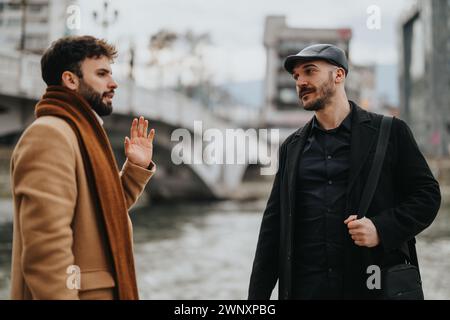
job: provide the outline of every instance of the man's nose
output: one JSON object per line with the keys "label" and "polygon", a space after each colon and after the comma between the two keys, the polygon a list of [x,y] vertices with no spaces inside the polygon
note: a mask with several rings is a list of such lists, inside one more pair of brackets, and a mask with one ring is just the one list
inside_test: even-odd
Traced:
{"label": "man's nose", "polygon": [[117,82],[113,80],[110,80],[112,81],[108,84],[109,88],[114,89],[116,89],[118,86]]}
{"label": "man's nose", "polygon": [[308,83],[307,82],[304,77],[301,77],[299,76],[296,81],[296,84],[299,88],[307,86]]}

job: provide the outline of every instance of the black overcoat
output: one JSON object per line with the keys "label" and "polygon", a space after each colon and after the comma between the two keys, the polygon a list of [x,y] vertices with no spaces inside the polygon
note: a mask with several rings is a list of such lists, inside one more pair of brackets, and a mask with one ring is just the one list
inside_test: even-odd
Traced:
{"label": "black overcoat", "polygon": [[[415,236],[430,225],[436,216],[441,202],[440,189],[407,124],[401,120],[394,117],[392,125],[390,138],[378,185],[366,217],[371,219],[377,229],[380,239],[380,245],[370,249],[374,262],[381,266],[387,255],[407,253],[407,241],[415,241]],[[280,148],[278,169],[262,220],[251,276],[249,290],[249,299],[269,299],[277,280],[279,281],[279,299],[291,299],[292,262],[294,230],[293,216],[296,211],[296,178],[299,159],[311,128],[311,120],[306,125],[287,138]],[[353,105],[351,137],[350,170],[347,191],[347,215],[357,214],[359,203],[373,160],[381,119],[380,115],[368,112],[350,101]],[[344,297],[349,299],[368,298],[373,297],[373,291],[369,292],[366,285],[367,271],[361,248],[354,244],[351,238],[347,233],[345,242],[344,281]]]}

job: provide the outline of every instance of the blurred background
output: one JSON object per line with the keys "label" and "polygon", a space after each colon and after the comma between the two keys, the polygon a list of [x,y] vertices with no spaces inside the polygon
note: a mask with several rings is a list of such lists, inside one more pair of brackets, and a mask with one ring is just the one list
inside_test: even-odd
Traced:
{"label": "blurred background", "polygon": [[46,89],[40,75],[40,57],[51,42],[65,35],[91,35],[104,38],[116,45],[120,54],[112,68],[119,85],[114,101],[114,113],[104,121],[119,164],[124,161],[122,141],[134,116],[144,115],[156,130],[154,158],[159,170],[149,184],[144,195],[131,213],[135,228],[135,251],[140,292],[143,299],[245,299],[262,215],[274,177],[259,174],[263,164],[258,157],[239,165],[200,164],[174,164],[170,156],[175,143],[170,135],[176,128],[185,128],[201,139],[201,132],[194,130],[194,121],[201,120],[204,129],[279,129],[279,139],[261,136],[249,140],[251,144],[275,148],[291,133],[307,122],[313,116],[299,107],[293,79],[281,68],[284,58],[313,43],[333,43],[346,50],[351,65],[347,86],[348,97],[368,110],[400,117],[409,124],[436,177],[440,181],[443,200],[440,213],[432,226],[418,237],[418,250],[426,299],[450,299],[450,205],[450,96],[450,0],[353,1],[345,0],[288,1],[130,0],[126,1],[80,0],[0,0],[0,299],[9,299],[10,265],[13,211],[9,178],[10,155],[21,133],[34,120],[34,106]]}

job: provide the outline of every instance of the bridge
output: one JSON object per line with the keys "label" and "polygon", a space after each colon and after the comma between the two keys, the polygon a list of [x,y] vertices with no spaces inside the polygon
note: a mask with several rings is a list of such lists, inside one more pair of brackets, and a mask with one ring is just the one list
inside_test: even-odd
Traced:
{"label": "bridge", "polygon": [[[130,81],[118,81],[119,86],[114,99],[114,113],[105,119],[105,128],[110,138],[119,165],[124,162],[123,145],[123,137],[128,134],[131,121],[134,117],[142,115],[149,120],[150,126],[156,129],[156,135],[154,143],[154,159],[158,166],[158,172],[152,181],[150,197],[169,199],[176,198],[216,198],[220,199],[233,197],[247,176],[257,174],[262,162],[257,151],[262,149],[271,151],[271,158],[276,160],[276,150],[278,146],[278,139],[271,140],[264,137],[249,135],[242,130],[235,131],[237,140],[246,141],[252,147],[247,147],[245,151],[247,154],[245,163],[235,164],[222,164],[205,162],[204,155],[205,143],[199,148],[193,148],[192,163],[175,164],[173,158],[178,156],[171,151],[179,141],[171,138],[175,129],[184,128],[191,132],[192,140],[203,141],[203,131],[209,129],[219,130],[225,135],[226,130],[239,129],[236,123],[218,116],[218,114],[178,92],[169,89],[151,90],[141,87]],[[23,131],[34,119],[34,106],[45,90],[45,83],[41,80],[40,56],[15,52],[0,52],[0,141],[3,145],[14,146]],[[222,151],[224,155],[237,151],[224,143]],[[196,121],[201,121],[202,132],[195,128]],[[255,123],[247,122],[247,127],[253,127]]]}

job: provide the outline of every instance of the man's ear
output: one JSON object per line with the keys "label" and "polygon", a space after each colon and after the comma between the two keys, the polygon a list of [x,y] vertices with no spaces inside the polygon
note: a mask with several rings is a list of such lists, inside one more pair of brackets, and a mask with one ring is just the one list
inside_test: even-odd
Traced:
{"label": "man's ear", "polygon": [[336,83],[342,83],[344,82],[346,77],[345,72],[346,71],[342,68],[337,68],[336,71]]}
{"label": "man's ear", "polygon": [[68,71],[64,71],[62,74],[62,85],[72,90],[78,90],[79,86],[79,78],[72,72]]}

